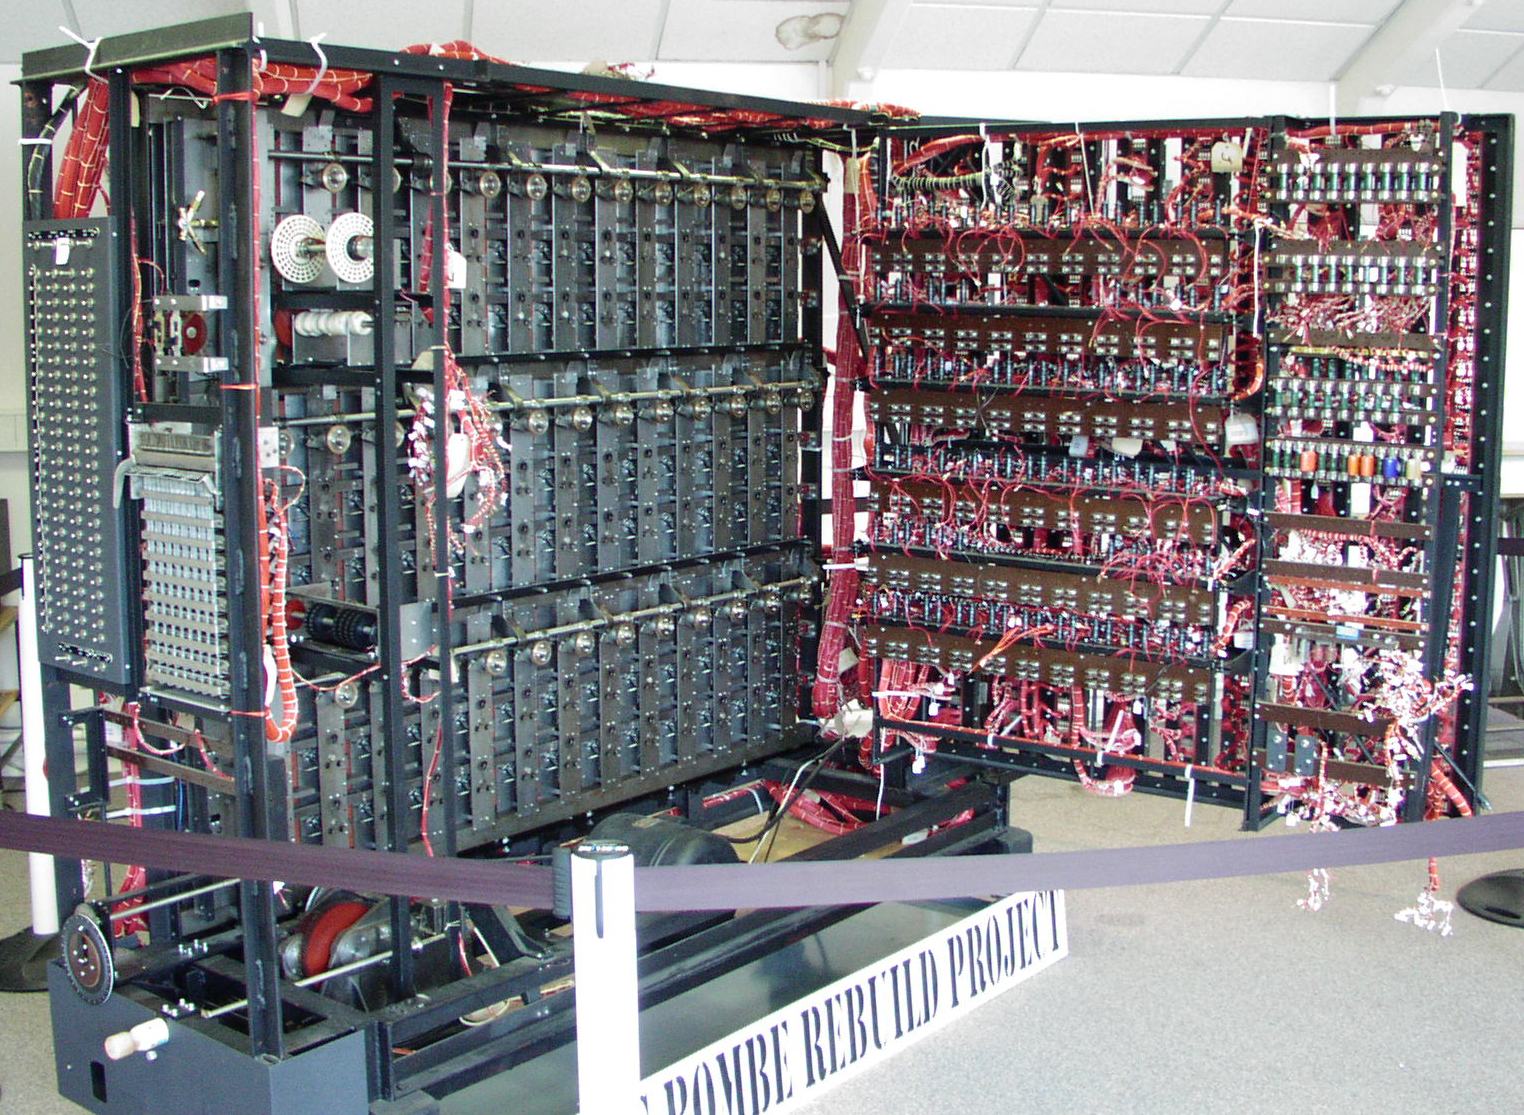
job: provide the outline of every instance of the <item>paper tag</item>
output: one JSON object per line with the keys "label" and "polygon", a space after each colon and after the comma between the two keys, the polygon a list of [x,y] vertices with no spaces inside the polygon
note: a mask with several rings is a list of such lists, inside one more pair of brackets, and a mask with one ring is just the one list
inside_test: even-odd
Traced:
{"label": "paper tag", "polygon": [[54,266],[63,266],[67,264],[70,257],[72,242],[67,236],[61,236],[54,241]]}
{"label": "paper tag", "polygon": [[258,454],[261,468],[271,469],[280,466],[280,429],[274,426],[260,426],[258,430]]}
{"label": "paper tag", "polygon": [[1211,168],[1214,173],[1236,173],[1242,169],[1244,160],[1244,151],[1236,142],[1220,140],[1211,147]]}
{"label": "paper tag", "polygon": [[461,290],[465,288],[467,281],[467,259],[452,247],[447,250],[446,278],[448,287],[453,290]]}
{"label": "paper tag", "polygon": [[312,99],[311,94],[289,94],[280,110],[281,114],[290,117],[299,117],[305,114]]}

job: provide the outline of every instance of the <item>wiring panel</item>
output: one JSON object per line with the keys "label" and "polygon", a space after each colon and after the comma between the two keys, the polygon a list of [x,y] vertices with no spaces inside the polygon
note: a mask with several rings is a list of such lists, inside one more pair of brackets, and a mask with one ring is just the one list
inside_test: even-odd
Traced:
{"label": "wiring panel", "polygon": [[[1201,125],[897,127],[857,164],[842,263],[853,284],[838,370],[856,387],[864,435],[859,457],[839,451],[833,475],[858,509],[855,568],[834,575],[829,612],[857,618],[857,693],[876,713],[875,762],[905,754],[1069,775],[1103,796],[1140,788],[1233,804],[1256,826],[1279,811],[1365,822],[1467,807],[1475,792],[1474,728],[1461,731],[1464,582],[1443,584],[1430,572],[1466,553],[1487,466],[1471,456],[1479,417],[1475,380],[1478,184],[1498,179],[1496,125],[1447,117],[1329,129],[1273,119]],[[838,424],[859,413],[837,398]]]}
{"label": "wiring panel", "polygon": [[1479,523],[1471,506],[1482,494],[1475,436],[1485,413],[1475,390],[1477,228],[1483,208],[1482,175],[1494,139],[1474,123],[1447,116],[1437,119],[1356,125],[1338,130],[1287,121],[1278,133],[1264,226],[1267,327],[1265,553],[1262,565],[1260,689],[1266,775],[1314,825],[1375,824],[1471,811],[1479,772],[1456,725],[1472,679],[1460,663],[1470,638],[1463,618],[1479,572],[1462,561]]}

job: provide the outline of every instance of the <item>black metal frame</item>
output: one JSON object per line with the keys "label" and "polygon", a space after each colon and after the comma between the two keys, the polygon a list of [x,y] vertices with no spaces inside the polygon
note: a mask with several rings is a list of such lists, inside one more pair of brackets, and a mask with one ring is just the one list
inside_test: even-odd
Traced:
{"label": "black metal frame", "polygon": [[1477,295],[1472,464],[1469,474],[1446,477],[1446,487],[1462,490],[1469,498],[1466,518],[1467,542],[1460,559],[1467,599],[1463,614],[1460,672],[1477,680],[1478,685],[1460,696],[1458,706],[1455,750],[1464,792],[1476,803],[1481,793],[1488,699],[1481,681],[1487,676],[1491,650],[1493,607],[1498,556],[1499,475],[1502,455],[1503,398],[1512,213],[1515,118],[1504,115],[1482,115],[1463,119],[1485,136],[1479,228],[1484,237]]}
{"label": "black metal frame", "polygon": [[[153,910],[155,941],[123,967],[128,996],[153,1012],[165,1007],[230,1055],[279,1069],[345,1034],[363,1033],[369,1082],[367,1102],[420,1101],[427,1093],[444,1094],[571,1038],[573,995],[541,996],[545,982],[571,970],[569,954],[528,955],[414,998],[420,960],[410,948],[394,948],[385,969],[393,1005],[367,1013],[286,982],[280,976],[275,895],[269,883],[238,882],[235,919],[198,896],[195,937],[183,938],[175,904]],[[250,88],[254,61],[312,63],[310,45],[257,39],[247,14],[102,40],[90,61],[111,84],[111,195],[134,198],[144,186],[133,177],[142,142],[130,126],[131,69],[155,62],[212,55],[216,58],[219,196],[219,288],[230,293],[229,366],[216,407],[146,402],[130,408],[135,419],[208,423],[219,428],[233,623],[229,636],[236,831],[242,836],[279,840],[290,826],[277,792],[286,752],[266,740],[257,573],[261,495],[253,479],[263,398],[258,347],[261,309],[255,291],[259,111]],[[329,47],[328,65],[375,73],[373,180],[391,181],[400,118],[430,105],[427,135],[434,159],[431,220],[445,221],[443,91],[516,88],[526,116],[556,122],[599,111],[599,105],[565,99],[572,92],[777,114],[781,129],[825,134],[871,127],[879,118],[867,113],[479,62]],[[849,907],[668,920],[642,960],[643,998],[657,1002],[852,913]],[[895,812],[861,830],[810,849],[805,858],[847,858],[877,850],[899,855],[951,854],[985,845],[1005,824],[1002,778],[984,779],[956,793],[911,794],[902,790],[904,764],[897,764],[885,793]],[[378,429],[395,426],[399,384],[431,380],[436,399],[445,395],[445,314],[432,324],[433,368],[399,368],[392,328],[399,304],[393,287],[395,208],[381,203],[374,209],[376,264],[371,288],[344,298],[374,314],[376,345],[373,372],[324,371],[322,380],[375,389]],[[121,717],[98,708],[70,709],[68,672],[43,668],[53,811],[62,817],[106,805],[105,726]],[[400,685],[405,669],[398,623],[384,621],[377,649],[378,755],[387,771],[403,773],[409,760]],[[818,208],[805,225],[814,247],[803,255],[801,341],[739,347],[766,351],[821,350],[825,252],[838,253],[828,219]],[[25,56],[26,134],[42,129],[54,82],[79,78],[88,55],[72,45]],[[708,828],[737,818],[737,806],[704,809],[703,795],[758,774],[745,764],[737,772],[621,805],[677,809]],[[389,438],[377,437],[372,450],[380,537],[396,538],[402,529],[401,456]],[[808,435],[802,445],[801,506],[807,528],[802,544],[820,554],[824,448]],[[167,990],[188,980],[247,1000],[241,1011],[217,1021],[181,1014]],[[382,544],[377,602],[384,617],[408,603],[399,554]],[[408,781],[393,774],[388,785],[386,847],[407,855]],[[460,1015],[520,994],[531,1004],[490,1026],[458,1029]],[[79,861],[58,861],[59,903],[67,911],[83,900]],[[388,915],[392,941],[412,939],[414,906],[406,898],[392,898]],[[170,897],[197,886],[190,877],[155,873],[141,898]],[[521,944],[486,910],[472,916],[510,954]],[[461,916],[451,903],[433,915],[452,956]],[[90,770],[86,786],[74,785],[76,731],[83,731]],[[449,577],[435,576],[431,603],[443,617],[452,607]],[[133,254],[122,253],[120,319],[129,312]],[[444,855],[454,854],[454,796],[444,793]],[[436,439],[436,501],[446,500],[445,438]],[[436,713],[448,725],[456,683],[442,676]],[[441,531],[433,555],[434,570],[449,570],[449,542]],[[433,257],[430,290],[445,290],[445,257]],[[801,417],[806,430],[819,427],[819,395]],[[908,848],[899,843],[907,833],[935,829],[933,836]],[[131,206],[112,217],[118,236],[126,237]],[[800,655],[813,673],[814,640],[804,638]],[[682,131],[682,125],[631,121],[648,130]],[[713,345],[660,350],[675,353],[736,349]],[[124,352],[116,370],[130,385],[131,365]],[[555,352],[491,360],[554,360]],[[291,369],[286,377],[313,377],[314,369]],[[967,810],[973,820],[942,829]]]}

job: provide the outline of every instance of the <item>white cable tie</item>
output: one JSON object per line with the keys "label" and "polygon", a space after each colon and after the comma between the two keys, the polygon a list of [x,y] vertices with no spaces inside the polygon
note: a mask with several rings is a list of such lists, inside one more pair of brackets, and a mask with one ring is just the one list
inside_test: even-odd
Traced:
{"label": "white cable tie", "polygon": [[837,562],[825,563],[820,567],[825,571],[850,570],[855,570],[859,568],[855,561],[851,562]]}
{"label": "white cable tie", "polygon": [[54,142],[50,139],[42,137],[23,137],[17,140],[18,146],[49,146]]}
{"label": "white cable tie", "polygon": [[1185,804],[1184,827],[1191,827],[1196,784],[1193,772],[1194,763],[1186,765],[1185,776],[1188,784]]}
{"label": "white cable tie", "polygon": [[94,73],[93,68],[101,38],[97,37],[93,40],[87,40],[67,26],[59,24],[59,30],[72,40],[87,48],[88,54],[83,69],[88,78],[105,80]]}
{"label": "white cable tie", "polygon": [[322,39],[326,37],[327,32],[323,31],[307,40],[317,54],[319,61],[318,71],[313,81],[309,87],[302,95],[312,97],[328,71],[328,59],[320,44]]}
{"label": "white cable tie", "polygon": [[1336,138],[1338,134],[1337,129],[1337,83],[1330,82],[1328,88],[1329,112],[1329,126],[1331,138]]}
{"label": "white cable tie", "polygon": [[105,815],[107,820],[121,819],[134,816],[139,817],[171,813],[177,811],[178,805],[168,805],[158,807],[135,809],[130,807],[110,812]]}
{"label": "white cable tie", "polygon": [[[1260,320],[1260,294],[1261,284],[1257,279],[1253,285],[1253,306],[1251,319],[1253,335],[1258,338],[1261,334],[1262,324]],[[1257,223],[1254,229],[1254,272],[1257,277],[1260,273],[1261,228]]]}
{"label": "white cable tie", "polygon": [[1440,47],[1436,47],[1434,52],[1437,75],[1441,96],[1443,110],[1448,113],[1450,109],[1448,99],[1448,93],[1444,75],[1441,53]]}

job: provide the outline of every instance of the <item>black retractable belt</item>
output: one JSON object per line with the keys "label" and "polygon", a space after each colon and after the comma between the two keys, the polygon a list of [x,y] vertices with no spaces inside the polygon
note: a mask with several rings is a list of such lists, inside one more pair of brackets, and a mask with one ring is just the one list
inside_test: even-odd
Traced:
{"label": "black retractable belt", "polygon": [[73,858],[129,863],[219,877],[280,881],[301,885],[342,887],[364,893],[458,900],[492,905],[548,909],[552,903],[551,873],[547,868],[487,859],[439,858],[241,838],[134,828],[95,821],[66,820],[5,812],[0,815],[0,846]]}
{"label": "black retractable belt", "polygon": [[[1205,842],[1059,853],[739,865],[707,864],[636,869],[636,908],[642,911],[690,911],[834,906],[955,898],[1020,892],[1165,883],[1501,851],[1524,847],[1524,811],[1469,819],[1317,834],[1298,833]],[[73,858],[125,862],[227,878],[277,880],[304,885],[340,886],[362,892],[566,911],[565,894],[557,901],[552,869],[484,859],[439,858],[131,828],[103,823],[0,813],[0,846]]]}

